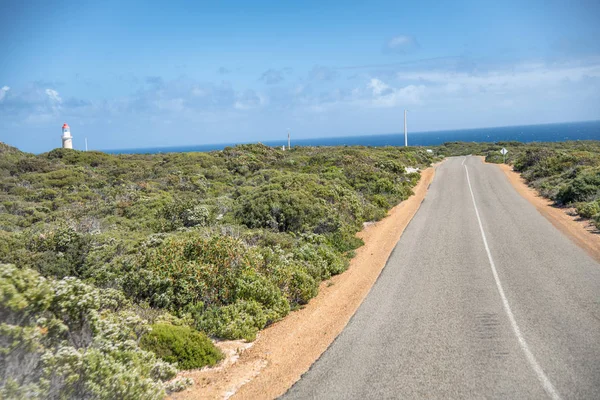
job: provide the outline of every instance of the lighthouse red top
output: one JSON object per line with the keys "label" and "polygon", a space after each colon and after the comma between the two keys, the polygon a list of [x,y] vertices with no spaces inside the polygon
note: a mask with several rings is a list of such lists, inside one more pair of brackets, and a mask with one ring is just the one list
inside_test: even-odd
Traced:
{"label": "lighthouse red top", "polygon": [[69,128],[69,125],[66,123],[64,123],[62,127],[62,129]]}

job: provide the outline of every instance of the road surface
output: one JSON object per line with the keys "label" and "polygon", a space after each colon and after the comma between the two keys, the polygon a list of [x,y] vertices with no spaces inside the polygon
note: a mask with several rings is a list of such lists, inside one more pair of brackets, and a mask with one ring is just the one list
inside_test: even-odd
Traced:
{"label": "road surface", "polygon": [[600,399],[600,265],[556,229],[513,189],[502,171],[495,166],[484,164],[478,157],[457,157],[449,159],[438,167],[434,181],[421,207],[402,236],[377,282],[346,328],[307,373],[284,395],[284,399],[373,399],[394,398],[417,399],[478,398],[519,399]]}

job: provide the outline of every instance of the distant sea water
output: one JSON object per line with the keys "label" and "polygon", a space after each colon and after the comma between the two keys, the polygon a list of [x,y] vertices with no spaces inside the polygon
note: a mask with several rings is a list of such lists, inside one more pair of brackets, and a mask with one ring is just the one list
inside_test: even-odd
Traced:
{"label": "distant sea water", "polygon": [[[600,140],[600,121],[590,121],[588,122],[580,122],[518,126],[422,132],[409,132],[408,142],[410,146],[432,146],[454,141],[473,142],[503,142],[507,141],[532,142],[552,142],[572,140]],[[404,146],[404,133],[395,134],[333,137],[302,139],[295,140],[292,136],[292,146],[371,146],[375,147],[388,146]],[[147,154],[177,152],[205,152],[223,149],[228,146],[233,146],[241,143],[229,143],[183,146],[125,149],[115,150],[106,150],[105,152],[115,154]],[[270,146],[287,146],[287,140],[268,140],[261,143]],[[243,143],[256,143],[256,141]]]}

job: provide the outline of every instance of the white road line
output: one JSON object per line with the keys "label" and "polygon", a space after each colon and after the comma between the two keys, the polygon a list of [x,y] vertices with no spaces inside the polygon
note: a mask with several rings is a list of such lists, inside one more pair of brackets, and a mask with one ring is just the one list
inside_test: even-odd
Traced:
{"label": "white road line", "polygon": [[525,355],[530,365],[539,379],[548,395],[553,399],[560,400],[560,396],[546,375],[530,350],[528,345],[521,333],[507,299],[500,281],[488,244],[478,209],[469,177],[467,166],[464,166],[466,172],[467,180],[472,199],[479,225],[485,248],[500,297],[501,297],[504,309],[508,317],[514,332],[518,340],[519,344]]}
{"label": "white road line", "polygon": [[461,164],[462,165],[464,165],[464,161],[465,162],[467,158],[465,156]]}

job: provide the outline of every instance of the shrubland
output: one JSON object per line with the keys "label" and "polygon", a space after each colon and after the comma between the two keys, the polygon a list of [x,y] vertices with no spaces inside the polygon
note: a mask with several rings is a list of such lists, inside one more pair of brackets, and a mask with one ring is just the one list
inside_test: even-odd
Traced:
{"label": "shrubland", "polygon": [[177,368],[196,368],[218,362],[222,355],[206,337],[253,340],[261,329],[307,303],[318,291],[320,282],[344,271],[355,249],[363,243],[354,235],[367,222],[381,219],[391,207],[410,196],[420,174],[405,172],[405,167],[427,167],[434,158],[423,149],[348,147],[321,148],[309,147],[283,151],[258,144],[232,147],[209,153],[187,153],[120,155],[59,149],[39,155],[27,154],[0,143],[0,262],[2,266],[0,353],[0,383],[3,397],[75,398],[157,398],[170,390],[185,387],[185,382],[169,382]]}
{"label": "shrubland", "polygon": [[74,398],[112,399],[116,398],[151,399],[164,397],[165,392],[181,382],[164,383],[175,376],[177,371],[175,366],[158,358],[154,353],[140,349],[139,339],[148,336],[149,324],[130,309],[130,304],[121,292],[113,289],[99,289],[76,278],[70,277],[61,279],[45,278],[32,269],[23,269],[10,265],[0,265],[0,368],[0,398],[45,399]]}

